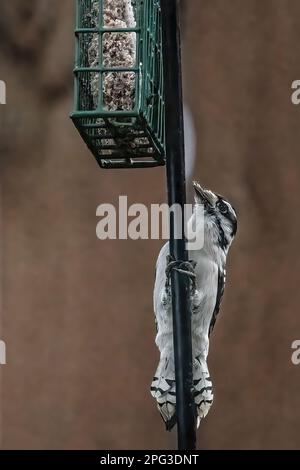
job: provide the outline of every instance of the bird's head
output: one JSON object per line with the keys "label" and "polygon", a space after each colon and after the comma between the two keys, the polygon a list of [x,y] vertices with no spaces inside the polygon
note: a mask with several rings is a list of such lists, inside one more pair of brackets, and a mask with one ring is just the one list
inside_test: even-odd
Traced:
{"label": "bird's head", "polygon": [[231,204],[223,197],[209,190],[202,188],[199,183],[194,182],[195,200],[195,210],[200,205],[204,207],[204,237],[210,242],[214,244],[225,252],[227,252],[235,236],[237,229],[237,216],[235,211]]}

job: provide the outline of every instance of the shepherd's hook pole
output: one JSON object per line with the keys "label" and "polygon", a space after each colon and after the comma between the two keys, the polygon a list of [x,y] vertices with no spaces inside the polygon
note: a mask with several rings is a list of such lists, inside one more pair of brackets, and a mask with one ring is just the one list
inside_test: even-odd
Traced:
{"label": "shepherd's hook pole", "polygon": [[[186,202],[185,169],[184,140],[182,86],[181,63],[180,38],[179,8],[177,0],[161,0],[164,70],[166,117],[166,132],[168,201],[170,206],[176,203],[182,206],[182,215],[179,219],[178,211],[171,212],[170,221],[170,255],[174,260],[188,261],[188,256],[185,245],[184,235],[179,239],[175,239],[175,227],[180,227],[184,233],[184,213],[183,209]],[[173,320],[176,391],[176,404],[178,435],[178,450],[194,450],[196,446],[196,414],[193,393],[193,371],[191,325],[190,292],[190,281],[188,277],[173,269],[171,277]]]}

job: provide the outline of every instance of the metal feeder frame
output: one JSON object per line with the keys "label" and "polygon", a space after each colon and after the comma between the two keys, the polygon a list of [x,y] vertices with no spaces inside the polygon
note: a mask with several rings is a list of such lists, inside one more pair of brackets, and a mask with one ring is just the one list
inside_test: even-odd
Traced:
{"label": "metal feeder frame", "polygon": [[[108,28],[103,23],[103,11],[107,0],[96,0],[99,10],[98,24],[94,24],[91,18],[91,11],[95,4],[94,0],[76,0],[76,28],[75,33],[76,41],[75,64],[74,110],[71,114],[71,118],[83,139],[102,168],[139,168],[160,166],[165,164],[165,111],[163,69],[161,16],[160,0],[132,0],[136,23],[136,28]],[[125,109],[109,110],[104,102],[104,75],[112,72],[117,74],[130,72],[135,74],[135,88],[133,109]],[[132,33],[136,35],[136,63],[134,67],[108,67],[104,65],[103,55],[104,35],[117,33]],[[88,48],[93,35],[98,35],[99,47],[99,65],[95,67],[89,65]],[[91,87],[91,79],[98,76],[98,94],[96,106]]]}

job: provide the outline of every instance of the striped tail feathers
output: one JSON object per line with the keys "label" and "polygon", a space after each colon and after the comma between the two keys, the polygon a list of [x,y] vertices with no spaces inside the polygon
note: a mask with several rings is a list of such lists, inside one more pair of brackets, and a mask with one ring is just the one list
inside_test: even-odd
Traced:
{"label": "striped tail feathers", "polygon": [[[170,431],[175,426],[176,422],[176,388],[174,362],[171,358],[163,357],[160,362],[157,370],[152,382],[151,389],[151,394],[156,400],[158,409],[166,426],[166,430]],[[201,419],[205,418],[211,408],[213,401],[213,391],[212,382],[209,373],[206,360],[201,356],[194,359],[194,396],[198,414],[197,427],[199,427]]]}
{"label": "striped tail feathers", "polygon": [[160,361],[158,368],[152,382],[151,389],[151,394],[156,400],[158,409],[160,413],[168,431],[172,429],[176,423],[176,400],[175,377],[174,360],[168,357],[163,357]]}
{"label": "striped tail feathers", "polygon": [[198,420],[197,424],[199,428],[201,419],[205,418],[209,411],[212,405],[214,396],[213,395],[213,391],[212,382],[209,373],[206,360],[203,357],[199,356],[194,359],[194,393],[195,401],[197,408],[198,416]]}
{"label": "striped tail feathers", "polygon": [[171,431],[176,423],[176,401],[175,380],[163,379],[154,376],[151,388],[151,392],[152,396],[156,399],[158,409],[166,426],[167,431]]}

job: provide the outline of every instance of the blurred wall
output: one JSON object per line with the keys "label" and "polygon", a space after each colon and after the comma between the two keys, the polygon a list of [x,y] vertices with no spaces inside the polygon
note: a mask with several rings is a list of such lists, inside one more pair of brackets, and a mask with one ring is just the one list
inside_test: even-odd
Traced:
{"label": "blurred wall", "polygon": [[[72,106],[73,1],[39,0],[27,2],[12,0],[3,3],[0,21],[0,77],[8,86],[8,105],[0,107],[0,138],[2,314],[0,336],[7,344],[7,365],[1,367],[2,445],[3,449],[157,449],[172,446],[172,438],[166,434],[149,393],[149,387],[158,357],[154,344],[152,297],[155,258],[161,243],[153,241],[98,241],[95,234],[97,205],[103,202],[117,203],[119,194],[128,194],[130,202],[155,203],[165,201],[164,170],[102,172],[81,141],[67,116]],[[299,131],[300,109],[290,103],[291,81],[300,78],[300,3],[296,0],[185,0],[184,64],[186,97],[194,116],[198,140],[196,179],[231,198],[239,214],[239,233],[229,259],[227,289],[221,315],[211,342],[210,367],[215,386],[215,404],[199,433],[200,448],[300,448],[300,368],[291,364],[291,342],[300,338],[299,292],[300,257],[298,252],[300,229],[299,214],[300,140]]]}

